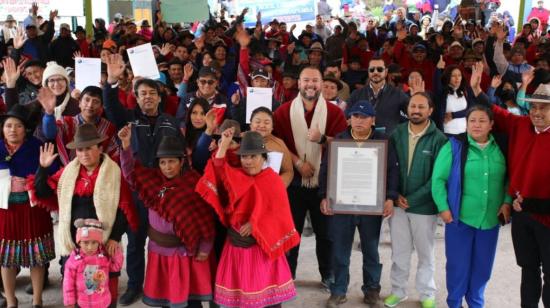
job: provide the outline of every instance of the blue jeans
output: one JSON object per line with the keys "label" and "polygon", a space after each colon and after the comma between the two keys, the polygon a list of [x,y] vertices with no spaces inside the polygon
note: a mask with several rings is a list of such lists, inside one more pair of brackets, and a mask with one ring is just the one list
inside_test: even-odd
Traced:
{"label": "blue jeans", "polygon": [[484,292],[486,285],[490,278],[492,270],[496,252],[499,229],[498,225],[491,229],[483,230],[471,227],[459,221],[457,224],[452,223],[446,225],[445,234],[445,249],[447,261],[446,266],[446,277],[448,294],[447,303],[450,308],[458,308],[462,306],[462,300],[465,296],[468,307],[475,308],[480,308],[484,307]]}
{"label": "blue jeans", "polygon": [[137,208],[140,220],[138,229],[135,233],[128,227],[127,233],[128,239],[126,262],[126,269],[128,277],[128,289],[131,289],[141,291],[143,288],[145,268],[145,244],[147,236],[148,220],[148,213],[142,202],[138,200],[134,192],[134,201]]}
{"label": "blue jeans", "polygon": [[363,283],[362,290],[365,294],[370,289],[380,289],[380,282],[382,267],[382,263],[380,265],[378,248],[382,218],[381,216],[337,214],[333,216],[329,216],[329,231],[330,237],[333,243],[332,250],[332,262],[335,281],[330,285],[331,295],[346,295],[350,278],[349,271],[350,259],[354,237],[356,227],[359,231],[363,259]]}

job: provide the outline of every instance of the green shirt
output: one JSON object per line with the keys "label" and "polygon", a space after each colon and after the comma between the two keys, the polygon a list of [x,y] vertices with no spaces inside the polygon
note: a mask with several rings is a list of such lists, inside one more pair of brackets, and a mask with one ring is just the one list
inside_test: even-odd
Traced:
{"label": "green shirt", "polygon": [[[464,167],[464,177],[462,189],[461,207],[459,217],[461,222],[475,228],[487,230],[495,227],[498,223],[498,212],[503,203],[511,203],[512,199],[507,195],[506,168],[505,157],[491,135],[488,143],[483,149],[468,135],[469,148],[468,146],[467,160]],[[452,152],[450,142],[447,142],[440,151],[435,162],[432,178],[432,195],[439,211],[442,212],[449,209],[447,198],[447,181],[450,174],[452,162]]]}

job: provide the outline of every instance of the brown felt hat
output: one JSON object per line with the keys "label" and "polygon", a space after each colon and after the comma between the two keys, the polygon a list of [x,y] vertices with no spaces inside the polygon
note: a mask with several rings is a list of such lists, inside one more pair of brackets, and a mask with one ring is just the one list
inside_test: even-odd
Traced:
{"label": "brown felt hat", "polygon": [[99,144],[108,138],[105,136],[101,136],[94,125],[89,123],[87,123],[78,127],[74,136],[74,140],[65,146],[70,149],[84,148]]}

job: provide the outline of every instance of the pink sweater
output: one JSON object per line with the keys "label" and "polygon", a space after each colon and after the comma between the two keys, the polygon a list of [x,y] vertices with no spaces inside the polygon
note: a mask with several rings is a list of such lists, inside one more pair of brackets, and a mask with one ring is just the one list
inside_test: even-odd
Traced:
{"label": "pink sweater", "polygon": [[91,307],[98,308],[108,307],[111,302],[111,296],[109,288],[109,272],[118,272],[122,268],[123,260],[123,255],[121,249],[118,249],[113,257],[109,258],[106,254],[102,246],[96,255],[88,256],[78,250],[74,250],[69,257],[65,265],[63,285],[63,297],[65,306],[77,305],[83,308]]}

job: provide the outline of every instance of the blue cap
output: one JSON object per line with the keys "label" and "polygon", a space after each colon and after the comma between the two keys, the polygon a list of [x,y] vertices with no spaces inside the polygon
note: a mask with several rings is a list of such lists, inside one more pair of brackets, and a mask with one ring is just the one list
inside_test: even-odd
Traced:
{"label": "blue cap", "polygon": [[349,117],[355,114],[359,114],[368,117],[372,117],[376,115],[376,113],[373,107],[369,101],[365,100],[361,100],[357,102],[356,102],[351,108],[348,113]]}

